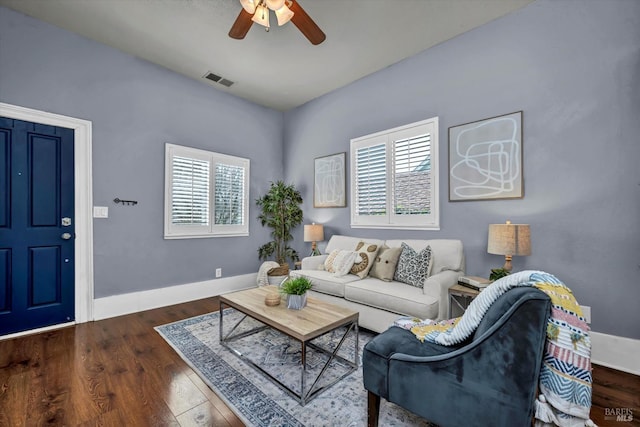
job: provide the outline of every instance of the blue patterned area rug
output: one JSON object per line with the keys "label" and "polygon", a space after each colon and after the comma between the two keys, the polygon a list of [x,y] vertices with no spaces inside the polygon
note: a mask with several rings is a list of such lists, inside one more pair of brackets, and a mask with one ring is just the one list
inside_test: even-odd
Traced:
{"label": "blue patterned area rug", "polygon": [[[215,312],[155,328],[160,334],[208,385],[238,416],[248,426],[255,427],[272,426],[366,426],[367,416],[367,393],[363,386],[361,362],[357,370],[318,395],[304,406],[258,371],[219,344],[219,313]],[[298,393],[300,386],[300,361],[301,351],[299,343],[278,332],[269,328],[259,333],[231,343],[234,347]],[[380,426],[429,427],[429,423],[400,407],[382,399],[380,411]],[[307,349],[308,375],[314,377],[328,359],[322,353]],[[344,330],[337,330],[313,341],[326,349],[342,337]],[[353,360],[354,335],[351,331],[338,354],[348,360]],[[327,370],[329,375],[323,384],[347,371],[347,365],[334,360]],[[241,314],[232,309],[226,309],[223,322],[226,332],[241,318]],[[362,348],[373,336],[369,331],[359,331],[359,356],[361,360]],[[246,330],[261,324],[248,317],[236,331]]]}

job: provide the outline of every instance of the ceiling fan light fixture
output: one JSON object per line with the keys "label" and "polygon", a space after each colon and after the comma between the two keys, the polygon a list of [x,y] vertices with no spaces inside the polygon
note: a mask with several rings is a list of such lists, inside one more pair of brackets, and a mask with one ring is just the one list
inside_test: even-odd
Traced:
{"label": "ceiling fan light fixture", "polygon": [[256,9],[256,1],[252,0],[239,0],[242,6],[245,10],[247,12],[251,14],[254,14]]}
{"label": "ceiling fan light fixture", "polygon": [[260,5],[256,8],[256,9],[255,13],[252,18],[252,21],[261,25],[267,28],[268,29],[270,25],[269,24],[269,11],[266,6]]}
{"label": "ceiling fan light fixture", "polygon": [[281,26],[289,22],[294,15],[294,12],[289,9],[284,3],[281,8],[275,10],[275,14],[277,18],[278,25]]}
{"label": "ceiling fan light fixture", "polygon": [[285,0],[266,0],[266,4],[269,9],[276,11],[281,8],[285,5]]}
{"label": "ceiling fan light fixture", "polygon": [[[270,30],[270,11],[273,10],[276,15],[278,25],[282,26],[291,20],[300,32],[315,46],[321,43],[327,38],[324,33],[296,0],[239,0],[243,7],[240,11],[229,32],[229,37],[238,40],[244,39],[254,22],[264,27],[267,32]],[[254,14],[249,12],[253,6],[255,9]]]}

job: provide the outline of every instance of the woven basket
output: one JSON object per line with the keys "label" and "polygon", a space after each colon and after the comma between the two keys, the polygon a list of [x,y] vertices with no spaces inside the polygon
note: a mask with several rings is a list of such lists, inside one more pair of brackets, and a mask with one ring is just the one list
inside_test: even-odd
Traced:
{"label": "woven basket", "polygon": [[276,306],[280,304],[281,299],[281,295],[278,293],[270,293],[265,296],[265,305],[270,306]]}
{"label": "woven basket", "polygon": [[287,276],[289,273],[289,265],[285,263],[284,264],[280,264],[280,266],[272,269],[267,272],[268,277],[269,276]]}

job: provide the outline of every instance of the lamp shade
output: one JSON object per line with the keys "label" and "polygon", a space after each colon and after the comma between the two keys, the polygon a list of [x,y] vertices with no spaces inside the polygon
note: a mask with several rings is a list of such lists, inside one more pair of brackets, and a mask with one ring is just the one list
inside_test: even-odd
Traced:
{"label": "lamp shade", "polygon": [[509,220],[504,224],[490,224],[488,234],[488,253],[492,254],[514,256],[522,256],[531,254],[530,236],[530,226],[527,224],[512,224]]}
{"label": "lamp shade", "polygon": [[255,13],[256,7],[256,1],[252,0],[240,0],[240,2],[245,11],[251,14]]}
{"label": "lamp shade", "polygon": [[324,239],[323,225],[314,223],[310,225],[304,225],[304,242],[314,242],[323,241]]}
{"label": "lamp shade", "polygon": [[269,28],[269,8],[268,10],[266,6],[261,5],[256,8],[256,9],[255,13],[252,18],[252,21],[261,25],[265,27]]}
{"label": "lamp shade", "polygon": [[294,12],[289,9],[286,5],[283,5],[282,7],[274,11],[277,18],[278,23],[279,27],[289,22],[294,15]]}

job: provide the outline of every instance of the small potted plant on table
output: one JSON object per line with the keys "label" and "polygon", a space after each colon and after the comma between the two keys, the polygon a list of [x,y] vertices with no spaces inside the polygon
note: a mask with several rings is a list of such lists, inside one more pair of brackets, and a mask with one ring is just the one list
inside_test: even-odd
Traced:
{"label": "small potted plant on table", "polygon": [[497,268],[495,269],[491,269],[490,279],[491,283],[503,277],[507,277],[510,273],[509,271],[503,268]]}
{"label": "small potted plant on table", "polygon": [[280,286],[280,292],[287,296],[287,308],[300,310],[306,306],[307,292],[312,288],[312,284],[311,280],[305,277],[297,277],[284,281]]}

